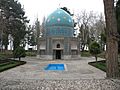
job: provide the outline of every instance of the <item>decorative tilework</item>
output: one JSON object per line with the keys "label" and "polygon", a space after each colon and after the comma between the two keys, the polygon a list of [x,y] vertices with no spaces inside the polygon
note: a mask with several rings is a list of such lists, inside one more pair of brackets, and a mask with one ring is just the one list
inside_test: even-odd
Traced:
{"label": "decorative tilework", "polygon": [[48,18],[47,22],[51,21],[49,20]]}
{"label": "decorative tilework", "polygon": [[[57,9],[57,10],[52,13],[52,14],[48,16],[47,21],[49,22],[46,22],[46,26],[53,26],[53,25],[57,26],[62,25],[63,26],[67,26],[74,27],[73,21],[71,17],[68,13],[61,9]],[[58,22],[59,22],[59,23],[58,24]]]}
{"label": "decorative tilework", "polygon": [[52,19],[56,18],[54,17],[53,15]]}
{"label": "decorative tilework", "polygon": [[57,20],[59,23],[61,19],[59,18]]}
{"label": "decorative tilework", "polygon": [[58,9],[54,12],[49,16],[48,16],[46,24],[46,34],[49,38],[49,36],[54,37],[54,36],[69,37],[73,37],[73,33],[74,29],[73,30],[74,26],[73,21],[70,15],[63,10],[62,9]]}
{"label": "decorative tilework", "polygon": [[62,12],[58,11],[57,13],[60,14]]}
{"label": "decorative tilework", "polygon": [[66,19],[65,15],[63,18]]}
{"label": "decorative tilework", "polygon": [[70,20],[69,18],[69,22],[73,22]]}

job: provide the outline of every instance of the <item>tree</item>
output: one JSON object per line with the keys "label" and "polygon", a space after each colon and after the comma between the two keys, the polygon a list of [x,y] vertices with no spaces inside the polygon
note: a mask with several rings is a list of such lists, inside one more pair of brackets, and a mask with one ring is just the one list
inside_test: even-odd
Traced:
{"label": "tree", "polygon": [[[6,26],[7,30],[6,28],[8,34],[7,34],[4,36],[11,34],[13,38],[13,43],[14,49],[21,44],[22,39],[23,40],[26,33],[26,24],[28,21],[26,16],[25,18],[25,13],[22,7],[21,8],[21,4],[16,0],[1,0],[0,3],[0,9],[3,10],[4,14],[4,18],[6,19]],[[20,34],[22,35],[19,35]]]}
{"label": "tree", "polygon": [[[116,18],[117,18],[117,28],[119,35],[120,35],[120,0],[118,0],[117,4],[116,4]],[[118,50],[120,54],[120,39],[118,43]],[[119,37],[120,37],[120,36]]]}
{"label": "tree", "polygon": [[26,56],[25,52],[25,48],[24,50],[23,47],[18,46],[14,51],[13,53],[14,57],[15,58],[19,58],[19,62],[21,59],[21,57],[25,57]]}
{"label": "tree", "polygon": [[93,33],[89,32],[94,35],[96,41],[100,41],[100,39],[101,33],[106,34],[105,31],[105,22],[104,18],[102,14],[95,16],[98,18],[95,18],[93,23],[91,24],[90,28],[92,28],[92,32]]}
{"label": "tree", "polygon": [[96,61],[97,63],[97,55],[100,54],[101,50],[100,52],[100,47],[99,43],[98,43],[96,41],[92,42],[89,46],[89,50],[92,55],[95,56]]}
{"label": "tree", "polygon": [[104,48],[106,44],[106,34],[102,32],[100,36],[101,38],[101,42],[100,40],[101,46],[102,51],[106,50]]}
{"label": "tree", "polygon": [[62,7],[60,8],[67,12],[70,16],[73,16],[73,14],[71,14],[70,10],[66,7]]}
{"label": "tree", "polygon": [[31,26],[30,24],[27,29],[27,33],[25,37],[26,39],[26,43],[31,46],[35,46],[37,42],[36,41],[36,36],[34,28],[35,30],[35,26],[33,25]]}
{"label": "tree", "polygon": [[1,1],[0,4],[0,47],[2,50],[4,45],[6,50],[7,49],[8,41],[8,37],[7,39],[8,34],[6,26],[6,16],[2,6],[1,5]]}
{"label": "tree", "polygon": [[44,27],[42,26],[40,26],[40,22],[38,21],[38,17],[33,25],[29,25],[27,28],[27,34],[25,36],[25,40],[28,45],[32,46],[36,46],[37,45],[38,50],[39,48],[39,40],[40,36],[42,36],[44,29],[43,31]]}
{"label": "tree", "polygon": [[106,62],[107,66],[107,73],[106,73],[108,78],[116,78],[120,76],[119,74],[118,61],[118,43],[116,35],[117,33],[117,24],[116,17],[115,13],[114,0],[103,0],[104,4],[105,17],[106,21],[106,29],[107,45],[106,59],[107,61],[106,60],[107,64]]}
{"label": "tree", "polygon": [[37,54],[39,54],[40,42],[39,43],[40,33],[40,22],[38,21],[38,17],[35,23],[36,36],[37,48]]}
{"label": "tree", "polygon": [[92,24],[95,23],[96,19],[96,15],[91,11],[89,13],[84,10],[85,11],[82,11],[78,14],[76,15],[77,19],[77,23],[79,28],[79,32],[80,32],[78,36],[81,40],[81,48],[83,52],[85,47],[90,41],[90,38],[93,38],[95,36],[93,35],[92,35],[94,31],[92,30],[94,30],[93,27],[91,29]]}

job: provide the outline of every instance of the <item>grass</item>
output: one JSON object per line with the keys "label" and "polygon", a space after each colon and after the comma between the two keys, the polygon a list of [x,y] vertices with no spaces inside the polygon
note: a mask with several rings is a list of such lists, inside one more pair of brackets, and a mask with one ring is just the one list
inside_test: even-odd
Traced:
{"label": "grass", "polygon": [[105,72],[106,72],[106,61],[104,60],[96,62],[91,62],[87,63],[89,64]]}
{"label": "grass", "polygon": [[8,59],[13,57],[13,53],[14,52],[10,51],[6,50],[8,51],[0,52],[0,72],[4,71],[17,66],[22,65],[26,63],[25,61],[19,61],[10,59]]}
{"label": "grass", "polygon": [[27,62],[23,61],[11,60],[2,61],[0,60],[1,61],[0,66],[0,72],[7,70],[11,68],[25,64]]}
{"label": "grass", "polygon": [[[13,58],[13,51],[5,50],[7,51],[0,52],[0,72],[4,71],[17,66],[22,65],[26,63],[27,62],[23,61],[12,60],[8,58]],[[29,56],[36,56],[36,51],[26,51],[26,55]]]}
{"label": "grass", "polygon": [[[103,61],[94,62],[96,61],[92,62],[89,62],[88,64],[93,66],[105,72],[106,72],[106,60],[101,60]],[[119,64],[119,72],[120,70],[120,62]]]}

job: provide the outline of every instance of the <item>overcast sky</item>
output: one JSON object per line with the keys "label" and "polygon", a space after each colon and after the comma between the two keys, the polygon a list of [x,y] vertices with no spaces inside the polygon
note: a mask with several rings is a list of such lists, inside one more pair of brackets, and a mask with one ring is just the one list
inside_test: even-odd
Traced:
{"label": "overcast sky", "polygon": [[91,11],[98,13],[104,13],[104,11],[103,0],[19,0],[19,1],[23,6],[24,4],[25,13],[26,11],[26,16],[28,16],[28,19],[32,20],[30,22],[31,24],[34,23],[34,22],[37,16],[41,22],[43,18],[43,16],[47,16],[55,10],[61,6],[62,7],[64,6],[68,8],[69,9],[71,10],[69,11],[76,13],[82,11],[82,10]]}

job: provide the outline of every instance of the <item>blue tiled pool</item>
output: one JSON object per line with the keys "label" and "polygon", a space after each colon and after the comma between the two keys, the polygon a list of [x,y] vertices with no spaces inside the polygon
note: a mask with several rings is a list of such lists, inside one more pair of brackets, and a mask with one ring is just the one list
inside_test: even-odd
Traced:
{"label": "blue tiled pool", "polygon": [[48,64],[48,66],[44,69],[47,70],[56,70],[61,71],[65,70],[64,65],[65,64]]}

